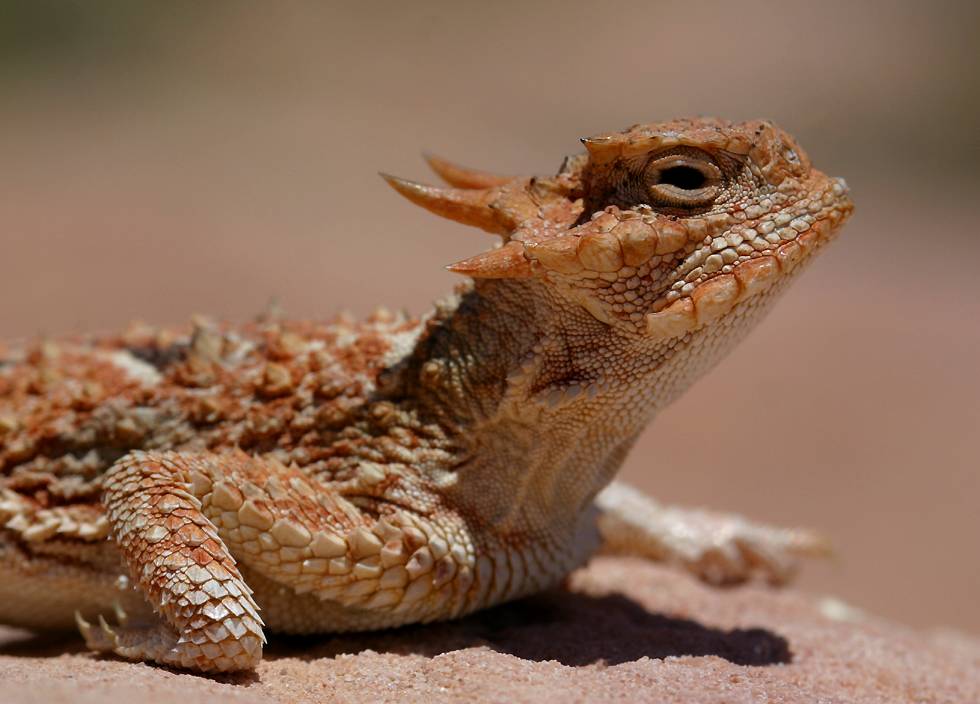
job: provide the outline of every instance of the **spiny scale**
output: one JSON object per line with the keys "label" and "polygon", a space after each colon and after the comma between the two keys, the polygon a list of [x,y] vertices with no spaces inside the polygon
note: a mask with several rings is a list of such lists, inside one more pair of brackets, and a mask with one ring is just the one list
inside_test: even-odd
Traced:
{"label": "spiny scale", "polygon": [[473,226],[495,234],[505,234],[509,229],[489,206],[498,195],[494,189],[448,188],[440,188],[381,173],[382,178],[398,192],[412,202],[435,214],[463,224]]}
{"label": "spiny scale", "polygon": [[533,275],[531,263],[524,254],[525,248],[523,243],[512,241],[497,249],[486,252],[448,266],[448,271],[476,278],[527,278]]}
{"label": "spiny scale", "polygon": [[505,184],[511,181],[512,177],[502,176],[479,170],[467,168],[456,164],[431,153],[424,153],[424,158],[432,170],[451,186],[458,188],[471,189],[485,189]]}

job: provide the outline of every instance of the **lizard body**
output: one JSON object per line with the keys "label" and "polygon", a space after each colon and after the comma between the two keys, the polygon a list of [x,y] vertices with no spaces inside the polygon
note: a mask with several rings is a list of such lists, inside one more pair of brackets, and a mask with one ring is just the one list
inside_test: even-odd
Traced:
{"label": "lizard body", "polygon": [[[550,587],[601,548],[679,562],[712,582],[739,581],[758,571],[778,582],[791,572],[793,555],[820,551],[820,541],[806,532],[755,526],[736,517],[666,508],[612,481],[632,443],[646,424],[744,336],[814,253],[832,239],[852,208],[845,184],[816,170],[790,136],[770,123],[696,119],[638,126],[585,140],[586,153],[567,158],[555,178],[506,178],[429,160],[452,188],[435,188],[386,176],[395,190],[437,214],[499,234],[503,245],[449,268],[472,279],[421,319],[379,310],[366,320],[288,321],[269,319],[243,326],[196,320],[184,327],[157,329],[137,324],[118,334],[0,346],[0,621],[37,629],[78,625],[92,649],[202,671],[248,670],[260,660],[265,631],[320,632],[375,628],[450,618]],[[113,609],[119,623],[111,626],[100,615]]]}

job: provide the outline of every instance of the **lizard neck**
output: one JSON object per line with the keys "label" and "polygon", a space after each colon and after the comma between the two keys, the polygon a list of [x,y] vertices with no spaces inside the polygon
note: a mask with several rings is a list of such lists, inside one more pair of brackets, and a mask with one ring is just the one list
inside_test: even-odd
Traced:
{"label": "lizard neck", "polygon": [[435,415],[459,448],[454,466],[435,476],[445,495],[469,515],[493,524],[497,533],[540,531],[571,533],[592,497],[612,479],[637,435],[656,413],[724,353],[723,345],[699,345],[703,331],[668,341],[647,339],[628,328],[607,325],[538,280],[481,280],[447,304],[437,306],[406,365],[412,393],[428,416]]}

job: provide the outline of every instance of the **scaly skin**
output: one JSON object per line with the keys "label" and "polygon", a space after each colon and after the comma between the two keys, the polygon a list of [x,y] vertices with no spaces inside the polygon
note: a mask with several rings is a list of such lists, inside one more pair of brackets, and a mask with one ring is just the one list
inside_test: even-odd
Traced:
{"label": "scaly skin", "polygon": [[[436,213],[502,235],[503,245],[450,268],[473,279],[421,320],[380,311],[364,322],[264,321],[239,327],[198,320],[185,328],[155,330],[137,325],[116,336],[39,341],[0,350],[0,622],[35,628],[80,627],[92,649],[202,671],[246,670],[260,661],[264,626],[284,632],[330,632],[450,618],[550,587],[599,548],[679,562],[711,582],[739,581],[757,572],[780,582],[791,573],[795,555],[819,552],[822,543],[806,532],[754,526],[735,517],[663,508],[629,488],[610,483],[639,431],[744,336],[814,252],[830,240],[852,209],[844,183],[817,172],[791,138],[768,122],[731,123],[706,119],[647,125],[584,140],[588,153],[568,158],[555,178],[507,178],[461,168],[433,157],[429,163],[453,188],[439,189],[386,176],[395,190]],[[117,625],[90,621],[115,609]]]}

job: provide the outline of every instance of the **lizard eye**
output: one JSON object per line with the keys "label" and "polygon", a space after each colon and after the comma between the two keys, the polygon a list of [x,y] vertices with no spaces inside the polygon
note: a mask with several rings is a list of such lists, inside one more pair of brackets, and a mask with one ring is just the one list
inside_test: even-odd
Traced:
{"label": "lizard eye", "polygon": [[652,159],[647,165],[644,175],[652,205],[683,210],[704,207],[711,204],[719,193],[722,176],[721,171],[708,154],[699,153],[676,153]]}

